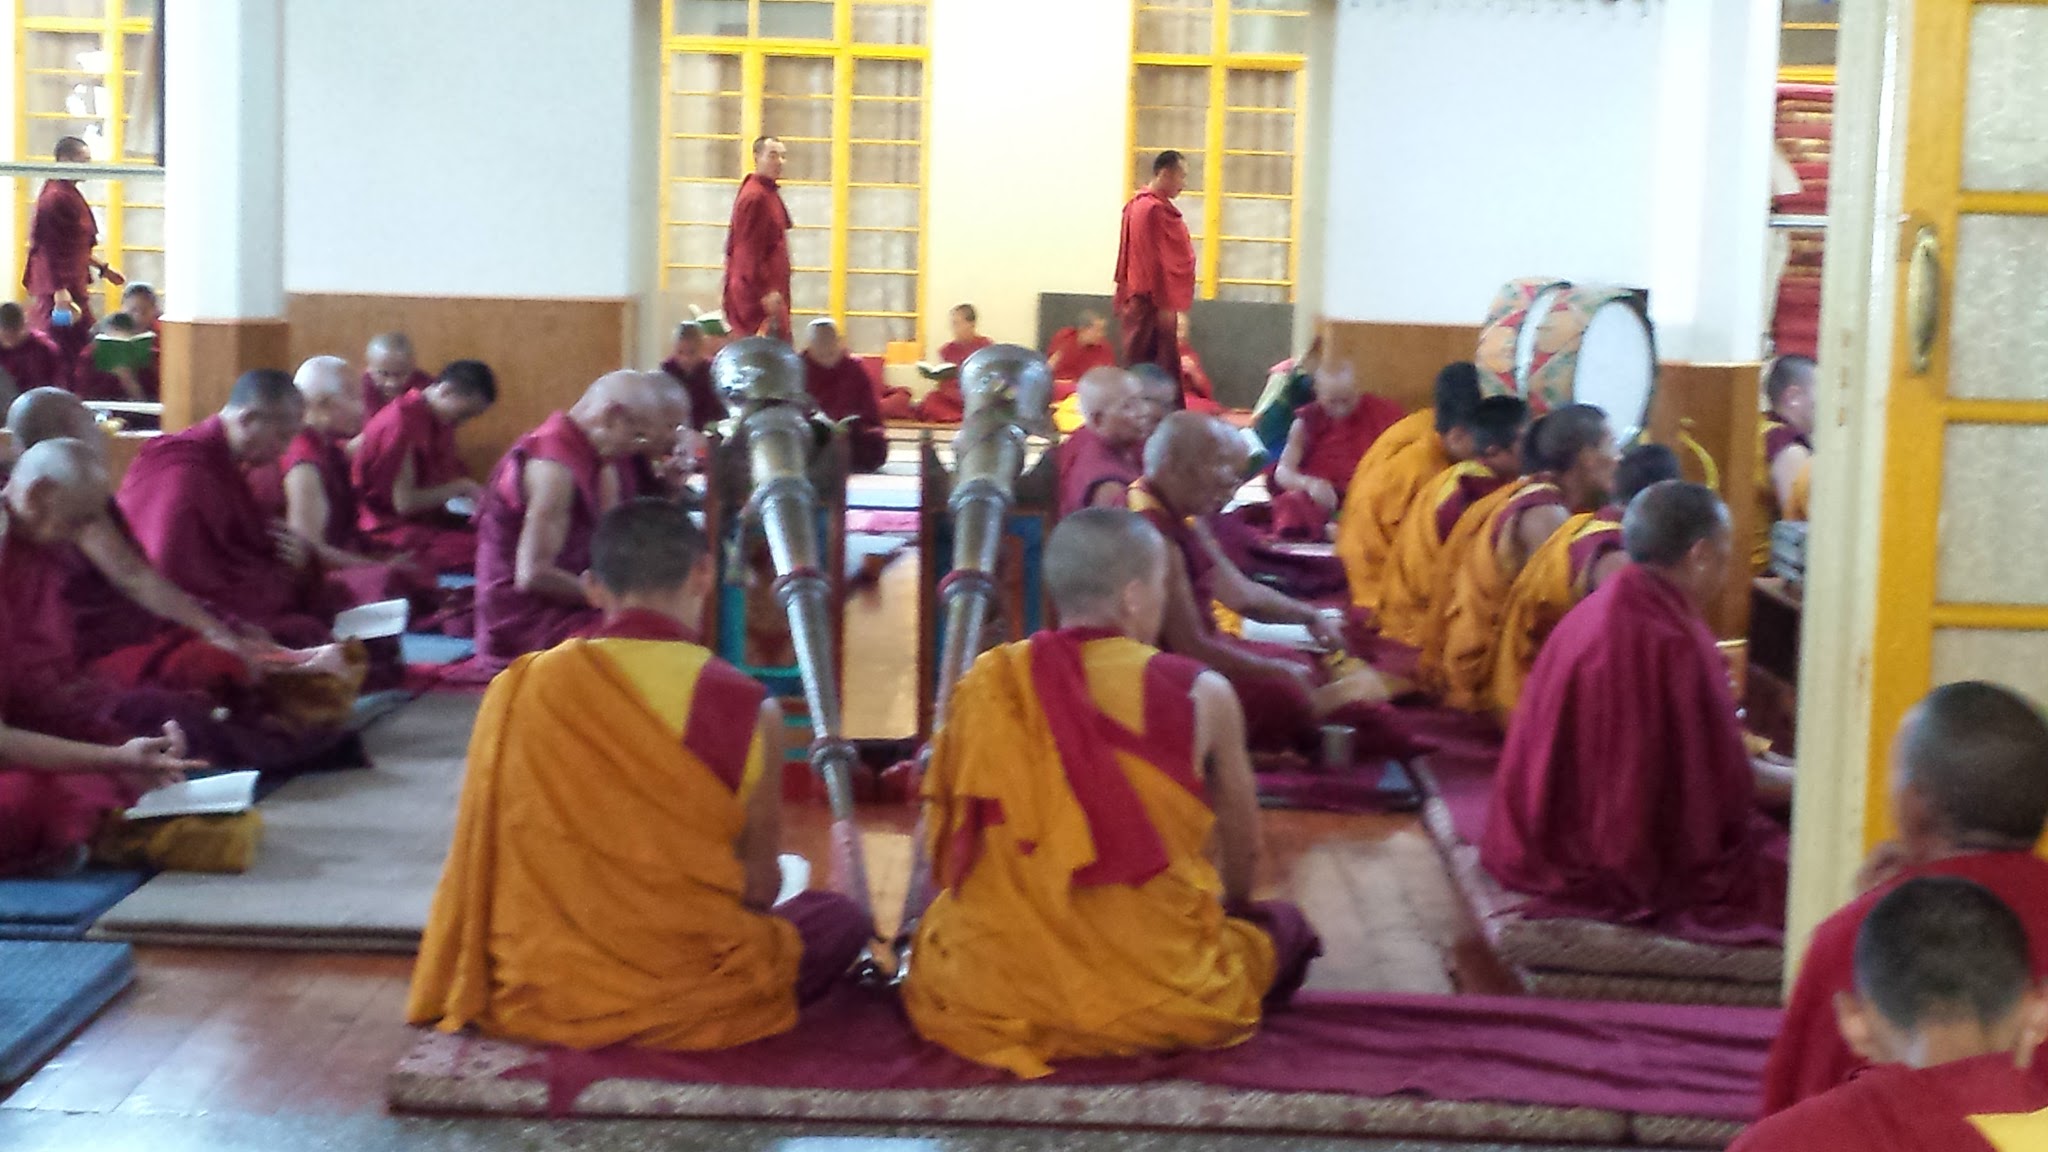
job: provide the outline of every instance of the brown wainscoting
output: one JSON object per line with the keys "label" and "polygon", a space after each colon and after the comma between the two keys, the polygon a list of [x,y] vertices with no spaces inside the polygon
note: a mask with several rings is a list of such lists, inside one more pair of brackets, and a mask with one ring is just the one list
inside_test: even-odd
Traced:
{"label": "brown wainscoting", "polygon": [[411,336],[422,368],[432,374],[450,360],[469,358],[488,362],[498,377],[499,403],[460,431],[461,453],[473,476],[483,477],[511,443],[555,411],[573,403],[596,377],[637,361],[637,302],[626,298],[562,298],[425,297],[294,293],[289,298],[291,364],[321,353],[343,356],[360,372],[365,345],[373,334],[400,329]]}
{"label": "brown wainscoting", "polygon": [[1736,548],[1726,587],[1711,620],[1717,634],[1727,639],[1747,636],[1752,582],[1747,550],[1763,513],[1757,498],[1759,402],[1759,363],[1720,364],[1663,363],[1648,427],[1650,438],[1676,450],[1687,478],[1702,483],[1708,478],[1700,452],[1713,458],[1720,491],[1729,508]]}
{"label": "brown wainscoting", "polygon": [[160,434],[155,432],[136,432],[124,431],[107,435],[107,453],[108,469],[112,483],[117,489],[126,471],[135,459],[142,447]]}
{"label": "brown wainscoting", "polygon": [[1365,322],[1324,318],[1317,326],[1324,343],[1326,361],[1352,363],[1356,380],[1364,390],[1392,399],[1411,411],[1433,405],[1435,376],[1448,362],[1473,359],[1481,327],[1475,325]]}
{"label": "brown wainscoting", "polygon": [[225,403],[238,375],[253,368],[290,368],[288,320],[267,318],[212,321],[164,321],[161,326],[161,397],[163,404],[162,427],[171,431],[182,430],[218,411]]}

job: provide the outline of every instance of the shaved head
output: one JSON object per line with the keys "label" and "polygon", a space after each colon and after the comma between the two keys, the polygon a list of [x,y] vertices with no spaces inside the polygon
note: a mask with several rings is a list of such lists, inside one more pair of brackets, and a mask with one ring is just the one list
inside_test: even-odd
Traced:
{"label": "shaved head", "polygon": [[1077,384],[1077,395],[1079,407],[1084,420],[1092,425],[1100,418],[1135,395],[1137,391],[1136,382],[1128,371],[1112,366],[1103,366],[1091,369],[1081,376]]}
{"label": "shaved head", "polygon": [[612,457],[634,454],[659,456],[674,449],[678,429],[690,423],[690,403],[684,387],[667,373],[626,369],[609,373],[595,380],[567,414],[583,429],[603,456]]}
{"label": "shaved head", "polygon": [[53,150],[53,157],[57,162],[78,163],[88,162],[91,158],[89,147],[84,139],[74,136],[64,136],[57,141]]}
{"label": "shaved head", "polygon": [[1158,584],[1162,578],[1166,559],[1164,539],[1143,517],[1124,508],[1085,508],[1061,519],[1048,541],[1043,563],[1047,588],[1062,620],[1070,625],[1078,621],[1102,622],[1123,615],[1128,591],[1133,584]]}
{"label": "shaved head", "polygon": [[398,356],[410,361],[414,359],[415,353],[412,342],[407,334],[401,331],[391,331],[373,336],[368,343],[366,350],[366,359],[373,360],[386,356]]}
{"label": "shaved head", "polygon": [[293,378],[294,385],[309,404],[355,390],[355,385],[348,362],[339,356],[322,355],[309,358],[301,364]]}
{"label": "shaved head", "polygon": [[1959,876],[1920,876],[1904,882],[1875,904],[1859,930],[1854,950],[1854,974],[1857,993],[1895,1027],[1912,1032],[1933,1024],[1966,1022],[1989,1028],[2013,1013],[2032,985],[2029,939],[2021,918],[1988,889]]}
{"label": "shaved head", "polygon": [[1143,462],[1148,475],[1153,476],[1190,463],[1204,462],[1222,453],[1222,445],[1212,418],[1204,414],[1188,411],[1180,411],[1168,415],[1148,439],[1144,448]]}
{"label": "shaved head", "polygon": [[74,395],[65,389],[43,386],[23,394],[10,405],[7,414],[7,428],[19,448],[26,449],[47,441],[59,439],[71,439],[91,444],[91,438],[97,435],[96,421],[90,410]]}
{"label": "shaved head", "polygon": [[112,494],[107,472],[97,453],[80,440],[61,438],[44,441],[28,449],[16,461],[4,491],[7,507],[33,538],[46,543],[73,539],[88,524],[104,514]]}
{"label": "shaved head", "polygon": [[20,305],[12,301],[0,302],[0,332],[19,332],[26,327],[26,314]]}
{"label": "shaved head", "polygon": [[282,411],[301,407],[303,402],[292,377],[277,369],[256,369],[244,373],[237,379],[230,393],[225,410],[261,409]]}
{"label": "shaved head", "polygon": [[1145,478],[1156,493],[1183,517],[1215,514],[1226,505],[1241,482],[1245,447],[1233,429],[1209,416],[1189,411],[1177,411],[1166,416],[1146,441],[1143,454]]}
{"label": "shaved head", "polygon": [[1898,782],[1923,800],[1937,832],[1952,845],[1981,850],[2026,850],[2039,840],[2048,821],[2048,724],[2031,702],[2007,688],[1986,682],[1958,682],[1937,687],[1907,714],[1896,746]]}
{"label": "shaved head", "polygon": [[1644,490],[1630,503],[1623,520],[1623,544],[1630,558],[1640,564],[1668,568],[1681,563],[1696,544],[1729,532],[1729,515],[1725,504],[1713,490],[1698,484],[1674,480],[1657,483]]}

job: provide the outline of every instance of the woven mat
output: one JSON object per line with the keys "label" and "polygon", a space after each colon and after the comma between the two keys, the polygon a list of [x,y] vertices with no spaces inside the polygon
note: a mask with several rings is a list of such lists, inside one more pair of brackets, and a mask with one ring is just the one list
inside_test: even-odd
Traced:
{"label": "woven mat", "polygon": [[92,870],[61,879],[0,879],[0,939],[49,940],[73,940],[81,938],[99,916],[139,887],[145,878],[141,872]]}
{"label": "woven mat", "polygon": [[0,1085],[14,1084],[32,1072],[133,980],[132,950],[124,945],[76,942],[0,941]]}

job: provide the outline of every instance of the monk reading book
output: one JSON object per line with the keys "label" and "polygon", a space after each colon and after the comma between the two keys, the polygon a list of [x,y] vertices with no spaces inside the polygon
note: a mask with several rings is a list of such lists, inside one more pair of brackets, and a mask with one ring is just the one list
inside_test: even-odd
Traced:
{"label": "monk reading book", "polygon": [[714,581],[708,540],[678,504],[641,497],[607,511],[589,542],[588,598],[603,614],[588,632],[518,660],[492,682],[475,725],[453,844],[424,934],[408,1007],[410,1022],[585,1050],[619,1044],[684,1051],[727,1047],[786,1031],[796,1023],[798,1006],[830,990],[873,937],[873,925],[854,900],[828,892],[805,892],[776,907],[784,727],[781,710],[759,683],[713,656],[693,633]]}
{"label": "monk reading book", "polygon": [[1812,441],[1815,415],[1816,361],[1804,356],[1788,355],[1775,358],[1766,375],[1764,386],[1767,409],[1760,419],[1757,492],[1759,537],[1753,542],[1750,557],[1752,570],[1760,572],[1767,566],[1770,552],[1769,529],[1778,520],[1805,520],[1807,516],[1807,491],[1813,454]]}
{"label": "monk reading book", "polygon": [[711,358],[715,352],[701,324],[695,321],[683,321],[676,330],[670,355],[660,368],[682,385],[689,397],[693,427],[700,431],[725,419],[727,412],[722,400],[718,395],[711,376]]}
{"label": "monk reading book", "polygon": [[924,781],[926,849],[937,894],[917,925],[903,1002],[918,1033],[969,1059],[1031,1078],[1046,1075],[1058,1060],[1231,1046],[1252,1037],[1264,1011],[1287,1002],[1321,947],[1298,908],[1252,902],[1259,850],[1259,815],[1238,700],[1220,675],[1154,647],[1166,606],[1162,591],[1172,551],[1142,519],[1128,512],[1091,507],[1062,520],[1048,543],[1043,571],[1063,628],[985,652],[959,684]]}
{"label": "monk reading book", "polygon": [[123,312],[115,312],[104,318],[96,327],[92,340],[80,353],[73,367],[71,389],[87,400],[153,403],[159,399],[160,385],[156,368],[155,336],[139,326],[136,319]]}
{"label": "monk reading book", "polygon": [[1447,594],[1444,566],[1446,545],[1466,512],[1520,479],[1519,441],[1529,415],[1523,400],[1509,396],[1490,396],[1478,402],[1469,421],[1471,456],[1439,472],[1422,486],[1401,518],[1385,568],[1377,614],[1380,633],[1396,641],[1420,649],[1426,640],[1441,597]]}
{"label": "monk reading book", "polygon": [[1078,315],[1074,325],[1057,330],[1048,346],[1047,359],[1054,378],[1056,401],[1072,395],[1081,377],[1093,368],[1117,365],[1116,352],[1107,341],[1107,321],[1097,312],[1085,308]]}
{"label": "monk reading book", "polygon": [[71,367],[54,341],[47,335],[30,327],[21,305],[11,302],[0,302],[0,372],[4,372],[20,391],[49,386],[64,387],[69,384]]}
{"label": "monk reading book", "polygon": [[887,462],[888,441],[872,382],[861,364],[847,352],[836,323],[820,317],[809,324],[809,342],[802,354],[805,366],[805,387],[825,419],[842,425],[850,439],[850,467],[857,472],[875,472]]}
{"label": "monk reading book", "polygon": [[1704,619],[1705,607],[1721,594],[1733,547],[1726,508],[1709,488],[1676,481],[1653,485],[1634,500],[1623,521],[1623,543],[1632,562],[1569,613],[1545,643],[1507,732],[1481,848],[1481,863],[1506,888],[1532,896],[1528,911],[1609,921],[1690,938],[1730,943],[1771,943],[1783,935],[1784,861],[1767,856],[1768,822],[1758,810],[1759,776],[1789,797],[1789,776],[1750,760],[1732,696],[1729,673]]}
{"label": "monk reading book", "polygon": [[1060,497],[1059,512],[1062,517],[1087,506],[1127,507],[1129,486],[1142,475],[1142,446],[1159,419],[1131,373],[1113,366],[1093,369],[1080,381],[1078,395],[1085,424],[1065,437],[1058,450]]}
{"label": "monk reading book", "polygon": [[957,370],[974,352],[994,343],[976,331],[977,313],[972,304],[961,304],[954,307],[949,315],[951,340],[939,349],[938,363],[954,366],[955,371],[938,379],[933,389],[917,404],[916,419],[937,423],[957,423],[964,417],[964,398],[961,392]]}
{"label": "monk reading book", "polygon": [[405,332],[395,331],[372,336],[365,350],[365,371],[360,384],[366,420],[374,417],[385,406],[406,393],[421,390],[433,382],[433,378],[419,369],[412,341]]}
{"label": "monk reading book", "polygon": [[1275,534],[1287,538],[1325,540],[1344,496],[1345,488],[1359,463],[1381,435],[1404,419],[1400,407],[1388,399],[1359,390],[1350,362],[1321,361],[1312,378],[1315,400],[1297,409],[1273,474],[1272,522]]}
{"label": "monk reading book", "polygon": [[360,393],[350,376],[347,362],[336,356],[318,356],[303,362],[293,379],[306,405],[306,421],[277,463],[286,525],[301,539],[309,543],[334,579],[345,586],[358,603],[402,596],[423,604],[434,597],[433,571],[408,556],[391,556],[362,532],[358,522],[358,502],[345,445],[362,434],[364,422]]}
{"label": "monk reading book", "polygon": [[1546,639],[1566,614],[1629,562],[1620,537],[1623,512],[1636,495],[1654,483],[1682,478],[1678,458],[1667,446],[1642,443],[1625,452],[1615,470],[1613,502],[1597,511],[1575,514],[1540,547],[1516,576],[1501,610],[1490,681],[1490,702],[1494,715],[1503,725],[1520,699],[1530,671]]}
{"label": "monk reading book", "polygon": [[1900,837],[1875,853],[1864,879],[1876,885],[1819,925],[1805,954],[1765,1075],[1764,1114],[1770,1115],[1844,1084],[1867,1067],[1836,1029],[1836,1002],[1855,991],[1856,939],[1878,902],[1902,884],[1926,876],[1960,877],[1984,886],[2017,913],[2030,946],[2034,982],[2048,976],[2048,864],[2033,852],[2048,822],[2048,725],[2034,706],[2011,690],[1979,681],[1939,686],[1908,713],[1892,745],[1893,804]]}
{"label": "monk reading book", "polygon": [[1188,174],[1185,156],[1170,149],[1154,158],[1151,181],[1134,195],[1124,208],[1115,271],[1114,306],[1123,339],[1121,362],[1126,366],[1152,362],[1177,378],[1182,369],[1180,318],[1191,308],[1195,292],[1196,259],[1187,223],[1173,201],[1185,190]]}
{"label": "monk reading book", "polygon": [[1845,1044],[1874,1066],[1860,1077],[1760,1122],[1736,1141],[1730,1152],[2035,1152],[2048,1146],[2048,1066],[2038,1058],[2048,1031],[2048,999],[2037,977],[2038,965],[2020,916],[1994,893],[1960,876],[1924,876],[1906,881],[1872,905],[1853,939],[1853,987],[1835,995],[1833,1009]]}
{"label": "monk reading book", "polygon": [[778,190],[787,155],[787,145],[771,135],[755,139],[753,147],[754,170],[741,181],[731,213],[725,251],[726,262],[722,301],[724,319],[739,336],[767,335],[786,341],[791,340],[790,303],[792,267],[788,238],[792,220]]}
{"label": "monk reading book", "polygon": [[402,394],[366,423],[353,459],[351,477],[359,499],[360,525],[368,539],[380,549],[407,554],[432,572],[469,572],[475,565],[475,535],[470,512],[450,510],[450,500],[474,502],[482,487],[468,475],[457,445],[456,430],[488,409],[497,399],[496,375],[480,360],[456,360],[447,365],[435,382],[423,389]]}
{"label": "monk reading book", "polygon": [[1344,499],[1337,518],[1336,553],[1344,564],[1353,605],[1377,612],[1382,599],[1395,538],[1404,516],[1425,485],[1452,465],[1472,456],[1471,420],[1482,395],[1476,368],[1466,361],[1443,368],[1436,379],[1433,408],[1408,415],[1381,434],[1361,458],[1346,483]]}
{"label": "monk reading book", "polygon": [[514,444],[487,480],[478,517],[477,579],[475,636],[480,657],[505,663],[525,653],[547,649],[593,625],[600,618],[582,577],[590,562],[591,537],[604,513],[624,500],[662,493],[651,460],[671,456],[690,419],[686,392],[665,374],[621,370],[599,378],[567,412],[556,412]]}

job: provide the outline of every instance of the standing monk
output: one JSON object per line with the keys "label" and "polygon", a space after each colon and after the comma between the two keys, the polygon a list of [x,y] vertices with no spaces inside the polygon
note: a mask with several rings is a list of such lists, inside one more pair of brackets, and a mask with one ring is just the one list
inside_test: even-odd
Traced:
{"label": "standing monk", "polygon": [[1116,264],[1114,306],[1123,335],[1123,364],[1154,363],[1179,380],[1182,367],[1178,336],[1180,317],[1191,308],[1195,291],[1195,255],[1186,223],[1173,201],[1186,186],[1186,160],[1180,152],[1169,150],[1155,158],[1152,181],[1136,193],[1123,210],[1119,251]]}
{"label": "standing monk", "polygon": [[[89,290],[95,270],[109,283],[122,284],[122,276],[92,254],[99,240],[94,213],[74,180],[47,179],[37,199],[29,229],[29,242],[22,284],[31,297],[30,325],[51,335],[59,347],[67,370],[89,343],[94,320]],[[90,152],[84,140],[68,136],[57,141],[52,158],[59,164],[90,162]]]}
{"label": "standing monk", "polygon": [[685,389],[690,403],[693,427],[700,431],[725,419],[727,410],[712,381],[711,361],[714,350],[708,347],[703,327],[695,321],[683,321],[676,330],[670,356],[660,368]]}
{"label": "standing monk", "polygon": [[1350,362],[1320,362],[1312,374],[1314,401],[1297,409],[1272,477],[1278,492],[1272,500],[1273,529],[1278,536],[1323,540],[1345,496],[1345,488],[1362,458],[1388,429],[1404,419],[1400,407],[1388,399],[1359,390]]}
{"label": "standing monk", "polygon": [[20,392],[43,387],[66,387],[69,383],[69,365],[64,361],[62,352],[50,337],[28,325],[26,315],[18,303],[0,301],[0,373],[5,373]]}
{"label": "standing monk", "polygon": [[496,375],[480,360],[455,360],[445,367],[437,381],[422,390],[403,393],[365,425],[353,460],[352,480],[360,501],[360,526],[376,547],[409,555],[434,572],[469,572],[475,564],[475,535],[470,515],[449,510],[452,499],[474,500],[482,488],[467,473],[456,442],[457,428],[486,411],[497,399]]}
{"label": "standing monk", "polygon": [[601,614],[583,578],[590,565],[592,535],[604,513],[627,499],[658,494],[661,484],[649,461],[673,453],[690,419],[686,392],[665,374],[618,370],[597,379],[567,412],[555,412],[514,444],[486,481],[478,518],[475,632],[479,657],[503,664],[525,653],[549,648],[597,623]]}
{"label": "standing monk", "polygon": [[1337,523],[1336,552],[1344,564],[1353,605],[1378,612],[1396,535],[1403,517],[1426,483],[1457,462],[1472,457],[1472,418],[1482,396],[1477,370],[1470,362],[1456,362],[1443,369],[1436,377],[1433,408],[1410,414],[1382,433],[1348,477]]}
{"label": "standing monk", "polygon": [[361,388],[365,420],[372,418],[387,405],[406,393],[419,391],[432,383],[434,379],[418,367],[415,351],[409,336],[400,330],[374,335],[367,344]]}
{"label": "standing monk", "polygon": [[1768,409],[1760,419],[1757,493],[1759,538],[1753,543],[1750,559],[1752,570],[1760,573],[1769,563],[1771,525],[1780,520],[1804,521],[1807,517],[1815,410],[1815,361],[1805,356],[1788,355],[1775,358],[1766,374],[1765,393]]}
{"label": "standing monk", "polygon": [[727,324],[740,336],[767,335],[789,342],[793,335],[790,321],[791,259],[787,238],[792,220],[777,188],[788,151],[783,141],[768,135],[753,142],[754,171],[742,180],[733,208],[726,247],[723,313]]}
{"label": "standing monk", "polygon": [[1477,403],[1469,423],[1471,454],[1425,482],[1402,515],[1385,568],[1376,620],[1383,636],[1419,649],[1427,638],[1436,605],[1447,590],[1441,582],[1445,548],[1465,513],[1516,480],[1520,474],[1519,440],[1527,419],[1527,405],[1513,396],[1491,396]]}

